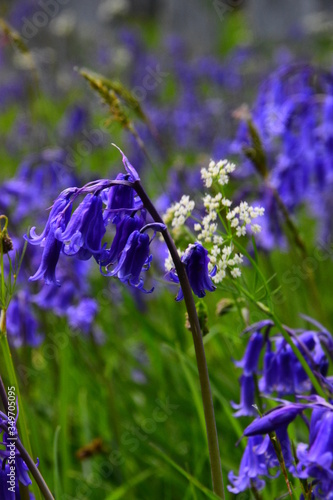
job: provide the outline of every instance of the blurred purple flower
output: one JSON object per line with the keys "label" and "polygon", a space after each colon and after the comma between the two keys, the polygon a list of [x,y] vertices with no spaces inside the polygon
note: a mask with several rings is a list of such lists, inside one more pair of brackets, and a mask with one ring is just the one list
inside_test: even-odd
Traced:
{"label": "blurred purple flower", "polygon": [[7,325],[8,337],[10,344],[17,348],[23,345],[27,345],[31,347],[37,347],[43,341],[43,336],[39,332],[39,326],[36,318],[32,311],[32,301],[28,291],[21,290],[15,295],[11,301],[7,311]]}

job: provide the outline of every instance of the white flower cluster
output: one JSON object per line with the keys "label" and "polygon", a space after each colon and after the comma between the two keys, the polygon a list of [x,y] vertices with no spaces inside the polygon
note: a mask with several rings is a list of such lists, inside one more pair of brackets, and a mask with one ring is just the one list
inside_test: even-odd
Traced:
{"label": "white flower cluster", "polygon": [[247,202],[241,202],[239,206],[228,212],[226,216],[227,220],[231,221],[231,227],[236,229],[236,234],[238,237],[246,235],[247,231],[247,226],[251,224],[252,233],[257,233],[261,231],[260,225],[252,223],[252,220],[260,216],[264,216],[264,208],[260,207],[255,207],[249,206]]}
{"label": "white flower cluster", "polygon": [[[202,219],[194,224],[194,230],[197,234],[196,239],[207,244],[210,262],[208,267],[211,272],[216,265],[216,274],[211,278],[216,284],[221,282],[225,277],[228,270],[233,278],[237,278],[242,275],[239,266],[243,261],[243,256],[234,252],[233,238],[247,235],[248,225],[253,233],[258,233],[261,229],[260,225],[252,221],[258,217],[264,215],[264,208],[251,206],[246,202],[242,202],[237,206],[231,209],[232,201],[223,196],[223,188],[220,187],[218,192],[214,197],[207,193],[203,198],[203,202],[206,212]],[[210,188],[214,183],[223,186],[229,182],[229,174],[235,170],[235,165],[226,160],[221,160],[217,162],[210,161],[208,168],[201,168],[201,174],[205,187]],[[169,208],[164,218],[165,223],[170,223],[174,229],[181,227],[194,209],[194,203],[189,197],[184,195],[179,202]],[[165,262],[165,270],[169,271],[174,267],[170,255]],[[226,231],[224,236],[218,229],[219,220],[223,223]]]}
{"label": "white flower cluster", "polygon": [[207,195],[203,198],[203,202],[206,209],[207,214],[203,218],[201,223],[195,223],[194,230],[199,232],[198,236],[197,236],[199,240],[202,240],[207,243],[212,242],[216,231],[218,226],[216,221],[218,218],[218,213],[223,207],[228,208],[230,207],[232,202],[226,198],[220,193],[219,193],[214,197]]}
{"label": "white flower cluster", "polygon": [[194,200],[190,200],[190,197],[186,195],[183,195],[180,201],[172,205],[167,211],[164,217],[164,221],[166,224],[171,222],[173,228],[178,228],[184,225],[185,221],[191,214],[195,206]]}
{"label": "white flower cluster", "polygon": [[214,180],[216,180],[221,185],[226,185],[229,181],[229,174],[233,172],[236,168],[235,164],[231,163],[227,160],[221,160],[216,163],[212,159],[209,164],[208,169],[204,168],[201,169],[201,178],[203,179],[205,187],[211,187]]}
{"label": "white flower cluster", "polygon": [[216,236],[214,239],[216,242],[210,251],[209,256],[210,261],[209,266],[210,272],[216,265],[216,274],[211,278],[216,284],[222,282],[226,275],[227,269],[229,268],[231,276],[234,278],[241,277],[241,269],[237,266],[243,262],[243,255],[235,253],[233,256],[233,244],[227,245],[222,247],[219,238],[224,239],[220,236]]}

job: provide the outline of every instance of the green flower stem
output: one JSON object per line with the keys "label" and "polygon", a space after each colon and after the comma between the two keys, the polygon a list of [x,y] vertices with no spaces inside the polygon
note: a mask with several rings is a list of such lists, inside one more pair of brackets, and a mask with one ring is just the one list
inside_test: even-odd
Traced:
{"label": "green flower stem", "polygon": [[[209,452],[213,487],[214,493],[221,498],[225,499],[218,438],[213,403],[207,364],[200,326],[192,292],[185,268],[179,256],[174,241],[166,228],[162,233],[174,263],[183,293],[195,349],[197,363],[201,388],[202,399],[204,411]],[[155,222],[164,223],[139,181],[135,181],[133,186],[139,196]]]}
{"label": "green flower stem", "polygon": [[289,495],[292,499],[294,497],[293,490],[292,486],[289,479],[286,466],[283,455],[281,445],[277,437],[275,432],[270,432],[269,435],[270,440],[274,448],[277,457],[279,462],[280,467],[286,483]]}

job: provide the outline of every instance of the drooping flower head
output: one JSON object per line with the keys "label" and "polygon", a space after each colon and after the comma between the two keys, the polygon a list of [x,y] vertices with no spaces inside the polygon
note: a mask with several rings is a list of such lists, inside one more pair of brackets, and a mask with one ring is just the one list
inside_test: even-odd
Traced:
{"label": "drooping flower head", "polygon": [[[185,267],[188,278],[192,289],[195,295],[202,299],[206,294],[206,290],[213,292],[216,289],[210,277],[214,276],[216,269],[214,268],[209,274],[208,267],[209,262],[208,251],[198,242],[189,246],[182,256],[181,259]],[[168,274],[171,280],[177,283],[180,283],[178,277],[174,268],[171,268]],[[183,299],[183,293],[181,287],[175,300],[179,301]]]}
{"label": "drooping flower head", "polygon": [[[100,266],[103,275],[116,277],[121,281],[144,291],[143,284],[142,271],[148,270],[152,259],[149,248],[151,240],[146,231],[151,228],[155,232],[165,229],[164,223],[151,223],[145,225],[146,217],[146,212],[140,199],[135,193],[134,182],[139,181],[139,177],[134,168],[123,154],[123,162],[127,173],[118,175],[114,181],[105,179],[94,181],[81,188],[73,188],[63,191],[55,201],[45,227],[40,236],[36,235],[34,227],[30,233],[30,237],[25,237],[30,243],[44,245],[44,250],[39,268],[35,274],[29,279],[33,281],[44,277],[46,283],[56,283],[55,270],[61,252],[68,256],[75,256],[81,260],[88,260],[93,256]],[[102,242],[111,218],[116,227],[116,232],[110,248],[106,250],[107,244]],[[72,213],[72,207],[83,194],[85,196]]]}
{"label": "drooping flower head", "polygon": [[[120,254],[119,260],[116,266],[112,270],[105,273],[108,276],[117,276],[121,282],[128,282],[130,285],[147,292],[143,287],[143,279],[141,276],[141,272],[149,270],[152,259],[149,248],[151,241],[150,237],[145,231],[150,228],[157,230],[161,230],[166,226],[157,223],[147,225],[138,230],[136,229],[130,234],[124,247]],[[153,292],[153,288],[148,292],[149,293]]]}

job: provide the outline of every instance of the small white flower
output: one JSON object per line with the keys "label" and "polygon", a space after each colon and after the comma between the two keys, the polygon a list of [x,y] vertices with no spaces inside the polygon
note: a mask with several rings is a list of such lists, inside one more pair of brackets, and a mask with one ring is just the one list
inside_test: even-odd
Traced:
{"label": "small white flower", "polygon": [[233,278],[236,278],[241,276],[241,272],[239,268],[238,267],[234,267],[236,268],[233,268],[230,272]]}
{"label": "small white flower", "polygon": [[245,236],[247,231],[246,228],[245,224],[244,226],[241,226],[237,227],[236,232],[236,234],[238,237]]}
{"label": "small white flower", "polygon": [[167,211],[164,217],[164,223],[171,223],[173,228],[178,228],[184,225],[187,219],[191,214],[195,206],[194,201],[189,199],[191,198],[187,195],[183,195],[180,201],[171,206]]}
{"label": "small white flower", "polygon": [[261,232],[261,228],[262,229],[260,225],[258,224],[252,224],[251,227],[252,232],[255,234]]}

